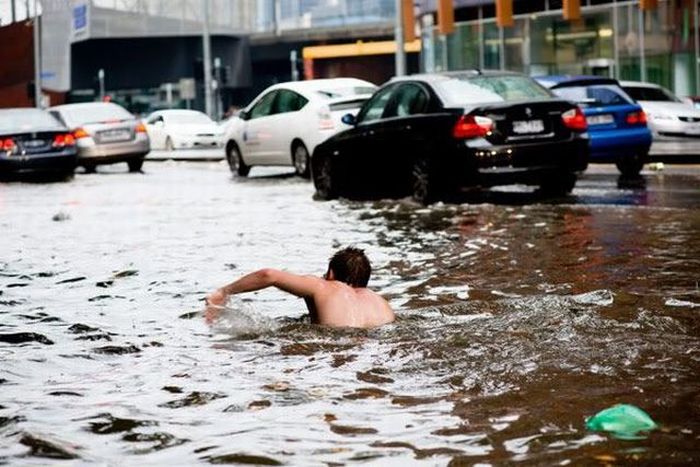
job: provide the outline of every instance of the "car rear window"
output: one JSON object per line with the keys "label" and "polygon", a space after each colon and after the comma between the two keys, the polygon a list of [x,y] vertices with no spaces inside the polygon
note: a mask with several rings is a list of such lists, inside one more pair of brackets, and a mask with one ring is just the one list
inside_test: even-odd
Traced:
{"label": "car rear window", "polygon": [[605,107],[610,106],[633,104],[632,100],[618,85],[592,85],[588,86],[571,86],[553,89],[554,94],[564,99],[570,100],[580,105],[585,106]]}
{"label": "car rear window", "polygon": [[95,123],[99,123],[115,121],[129,120],[134,118],[130,113],[123,108],[115,104],[99,104],[79,105],[63,108],[59,110],[61,114],[69,125],[74,126]]}
{"label": "car rear window", "polygon": [[45,111],[34,109],[11,109],[7,110],[0,110],[0,133],[11,133],[47,129],[59,129],[63,127],[54,117]]}
{"label": "car rear window", "polygon": [[673,102],[681,102],[677,98],[663,89],[650,87],[641,87],[625,86],[624,89],[632,98],[638,101],[650,101]]}
{"label": "car rear window", "polygon": [[548,91],[529,77],[523,76],[482,76],[476,77],[466,76],[462,77],[456,76],[446,80],[436,82],[434,86],[436,91],[447,106],[460,106],[465,104],[503,102],[530,99],[547,99],[553,97]]}

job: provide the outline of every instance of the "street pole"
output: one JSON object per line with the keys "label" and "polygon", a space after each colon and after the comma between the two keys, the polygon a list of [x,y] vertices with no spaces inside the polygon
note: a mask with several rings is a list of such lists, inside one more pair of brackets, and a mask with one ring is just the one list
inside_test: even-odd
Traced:
{"label": "street pole", "polygon": [[209,0],[204,0],[203,3],[204,7],[203,28],[202,43],[203,41],[203,60],[204,82],[205,113],[211,117],[212,115],[212,81],[211,58],[209,24]]}
{"label": "street pole", "polygon": [[645,50],[645,26],[644,22],[645,18],[645,11],[640,8],[638,11],[639,33],[640,64],[640,80],[645,82],[647,79],[646,61]]}
{"label": "street pole", "polygon": [[15,1],[17,0],[11,0],[11,15],[12,23],[15,23],[16,21],[16,6]]}
{"label": "street pole", "polygon": [[700,0],[695,6],[694,22],[695,30],[695,64],[696,68],[695,79],[695,94],[700,96],[700,17]]}
{"label": "street pole", "polygon": [[403,4],[402,0],[395,0],[395,8],[396,12],[395,19],[395,42],[396,46],[395,61],[395,76],[403,76],[406,72],[406,58],[404,46],[403,17]]}
{"label": "street pole", "polygon": [[99,94],[99,98],[101,102],[105,102],[105,73],[104,69],[100,68],[98,71]]}
{"label": "street pole", "polygon": [[298,81],[299,79],[299,73],[297,63],[298,59],[298,55],[296,50],[291,50],[290,53],[291,76],[291,81]]}
{"label": "street pole", "polygon": [[34,0],[33,4],[34,8],[33,34],[34,50],[34,103],[36,108],[41,108],[42,104],[41,99],[41,67],[40,44],[40,24],[37,4],[37,0]]}

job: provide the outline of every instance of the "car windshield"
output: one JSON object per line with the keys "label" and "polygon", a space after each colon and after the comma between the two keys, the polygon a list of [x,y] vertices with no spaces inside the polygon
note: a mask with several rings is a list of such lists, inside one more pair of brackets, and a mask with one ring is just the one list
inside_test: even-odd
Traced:
{"label": "car windshield", "polygon": [[168,114],[164,117],[167,123],[182,124],[213,124],[213,122],[206,114],[193,112],[192,113],[174,114]]}
{"label": "car windshield", "polygon": [[624,89],[632,98],[638,101],[649,101],[672,102],[681,102],[679,99],[667,91],[661,88],[651,87],[643,87],[625,86]]}
{"label": "car windshield", "polygon": [[129,120],[134,118],[130,113],[123,108],[115,104],[111,104],[105,103],[106,104],[78,105],[64,108],[59,110],[65,121],[71,126],[75,126],[93,123],[100,123],[116,121]]}
{"label": "car windshield", "polygon": [[317,90],[316,93],[328,99],[354,96],[356,95],[371,94],[376,90],[376,86],[346,86],[344,87],[337,87],[321,89]]}
{"label": "car windshield", "polygon": [[618,86],[614,84],[610,85],[571,86],[567,87],[557,88],[553,90],[554,94],[564,99],[570,100],[584,106],[592,106],[601,107],[631,104],[633,100]]}
{"label": "car windshield", "polygon": [[459,76],[436,82],[434,87],[446,106],[460,106],[466,104],[481,103],[504,102],[527,99],[547,99],[553,97],[548,91],[530,78],[523,76],[481,76],[477,77],[465,76]]}
{"label": "car windshield", "polygon": [[44,111],[35,109],[10,109],[8,110],[0,110],[0,133],[10,133],[31,131],[43,129],[58,129],[63,126],[51,115]]}

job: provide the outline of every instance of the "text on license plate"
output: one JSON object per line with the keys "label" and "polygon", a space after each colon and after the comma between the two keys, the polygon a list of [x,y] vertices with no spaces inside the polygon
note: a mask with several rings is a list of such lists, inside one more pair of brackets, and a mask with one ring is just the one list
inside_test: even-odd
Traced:
{"label": "text on license plate", "polygon": [[114,130],[104,131],[100,133],[100,139],[103,141],[121,141],[130,139],[131,135],[129,130],[124,129],[122,130]]}
{"label": "text on license plate", "polygon": [[594,115],[586,117],[587,125],[598,125],[609,124],[614,123],[614,119],[613,115],[609,114],[605,114],[601,115]]}
{"label": "text on license plate", "polygon": [[540,133],[544,131],[544,124],[542,120],[529,120],[527,121],[513,121],[513,132],[517,134],[525,134]]}

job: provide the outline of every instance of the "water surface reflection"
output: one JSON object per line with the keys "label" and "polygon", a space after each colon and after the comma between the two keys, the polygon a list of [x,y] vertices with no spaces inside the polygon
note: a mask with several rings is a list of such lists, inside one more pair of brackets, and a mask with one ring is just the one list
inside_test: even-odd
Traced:
{"label": "water surface reflection", "polygon": [[[618,190],[615,177],[592,177],[566,199],[513,202],[536,194],[488,192],[480,201],[423,208],[407,201],[317,203],[311,200],[311,186],[294,178],[271,176],[237,182],[226,179],[218,165],[147,165],[145,175],[118,174],[79,176],[69,185],[8,185],[0,187],[0,227],[3,233],[0,261],[0,461],[9,463],[59,460],[104,463],[123,458],[128,463],[227,463],[308,465],[367,462],[384,465],[418,461],[428,464],[604,462],[698,462],[700,342],[698,272],[700,268],[700,213],[662,197],[658,177],[650,176],[643,194],[636,188]],[[303,302],[276,291],[237,297],[219,319],[208,325],[201,314],[203,294],[226,279],[259,267],[276,265],[300,272],[322,274],[329,253],[347,243],[365,247],[377,271],[372,283],[400,310],[397,323],[375,330],[326,329],[307,323]],[[583,418],[619,401],[644,407],[664,428],[632,443],[585,431]]]}

